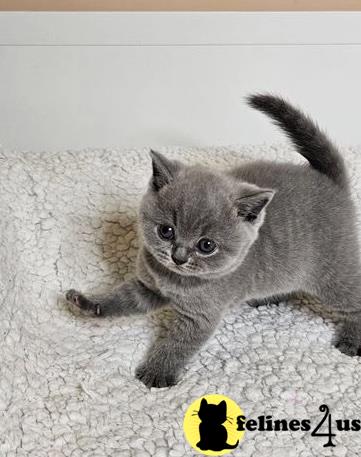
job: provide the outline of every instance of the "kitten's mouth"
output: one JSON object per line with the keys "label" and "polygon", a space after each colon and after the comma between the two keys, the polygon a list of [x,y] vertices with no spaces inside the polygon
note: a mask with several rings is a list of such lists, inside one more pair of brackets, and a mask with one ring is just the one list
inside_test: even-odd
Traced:
{"label": "kitten's mouth", "polygon": [[207,279],[218,278],[228,273],[233,270],[217,271],[212,271],[214,272],[206,271],[200,271],[196,269],[193,265],[188,263],[180,265],[175,264],[170,258],[160,258],[159,256],[155,255],[156,258],[161,265],[168,270],[172,272],[182,276],[195,277],[203,279]]}
{"label": "kitten's mouth", "polygon": [[188,267],[190,266],[186,264],[182,265],[178,265],[171,261],[169,261],[163,264],[165,267],[173,272],[183,275],[188,276],[196,276],[196,272],[192,269]]}
{"label": "kitten's mouth", "polygon": [[175,273],[182,276],[195,277],[207,277],[209,273],[208,272],[204,272],[197,270],[195,266],[188,262],[184,264],[180,265],[175,264],[174,262],[168,254],[164,252],[158,252],[151,248],[147,246],[147,250],[151,257],[163,267],[170,272]]}
{"label": "kitten's mouth", "polygon": [[153,253],[154,256],[157,260],[163,266],[168,270],[174,273],[185,276],[196,276],[198,275],[194,268],[191,264],[187,263],[181,265],[177,265],[171,258],[165,255],[159,255],[159,253]]}

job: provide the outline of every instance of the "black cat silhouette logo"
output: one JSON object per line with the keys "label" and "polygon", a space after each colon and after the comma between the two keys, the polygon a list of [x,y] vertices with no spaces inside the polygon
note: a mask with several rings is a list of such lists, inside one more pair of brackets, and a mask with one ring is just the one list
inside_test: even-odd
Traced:
{"label": "black cat silhouette logo", "polygon": [[239,440],[233,445],[228,444],[227,441],[228,434],[226,429],[222,424],[230,420],[227,416],[227,405],[225,400],[223,400],[218,404],[209,404],[205,398],[202,398],[198,415],[201,420],[199,426],[200,440],[197,444],[197,447],[201,450],[221,451],[227,449],[234,449],[239,445]]}
{"label": "black cat silhouette logo", "polygon": [[206,395],[198,399],[189,406],[184,419],[184,430],[186,438],[192,447],[200,453],[207,455],[221,455],[229,453],[238,447],[240,442],[243,438],[244,432],[237,430],[237,417],[243,414],[242,409],[232,400],[222,395],[215,394],[211,395]]}

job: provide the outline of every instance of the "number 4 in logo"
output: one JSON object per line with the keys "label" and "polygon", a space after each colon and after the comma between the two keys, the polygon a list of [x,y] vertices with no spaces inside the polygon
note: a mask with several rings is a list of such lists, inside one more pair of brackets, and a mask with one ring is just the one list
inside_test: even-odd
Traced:
{"label": "number 4 in logo", "polygon": [[[320,412],[325,412],[324,416],[320,422],[312,432],[311,436],[325,437],[329,437],[327,443],[322,446],[324,447],[333,447],[337,446],[332,442],[332,437],[336,437],[336,434],[332,433],[332,428],[331,415],[329,411],[329,409],[327,405],[324,404],[319,407]],[[328,432],[318,432],[327,419],[328,419]]]}

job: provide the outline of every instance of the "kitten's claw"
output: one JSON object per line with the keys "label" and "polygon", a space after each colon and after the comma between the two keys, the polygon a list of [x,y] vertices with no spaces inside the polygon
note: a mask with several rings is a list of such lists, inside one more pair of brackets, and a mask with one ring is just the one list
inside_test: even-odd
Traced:
{"label": "kitten's claw", "polygon": [[79,307],[80,307],[79,299],[80,293],[73,289],[69,289],[65,294],[65,297],[67,301]]}
{"label": "kitten's claw", "polygon": [[73,289],[71,289],[66,292],[65,297],[67,301],[81,310],[95,314],[96,316],[100,316],[102,314],[100,304],[94,303],[83,295],[83,294]]}
{"label": "kitten's claw", "polygon": [[156,368],[146,364],[141,364],[136,370],[136,378],[138,379],[149,388],[153,387],[160,388],[172,386],[176,384],[176,378],[174,374],[166,373],[162,371],[158,371]]}

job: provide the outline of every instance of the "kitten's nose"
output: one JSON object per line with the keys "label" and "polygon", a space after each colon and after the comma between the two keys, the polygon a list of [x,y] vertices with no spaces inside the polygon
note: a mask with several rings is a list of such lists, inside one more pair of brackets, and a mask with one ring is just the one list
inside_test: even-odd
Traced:
{"label": "kitten's nose", "polygon": [[171,256],[172,259],[176,265],[181,265],[187,262],[188,260],[188,258],[186,250],[183,248],[176,248],[173,252]]}

